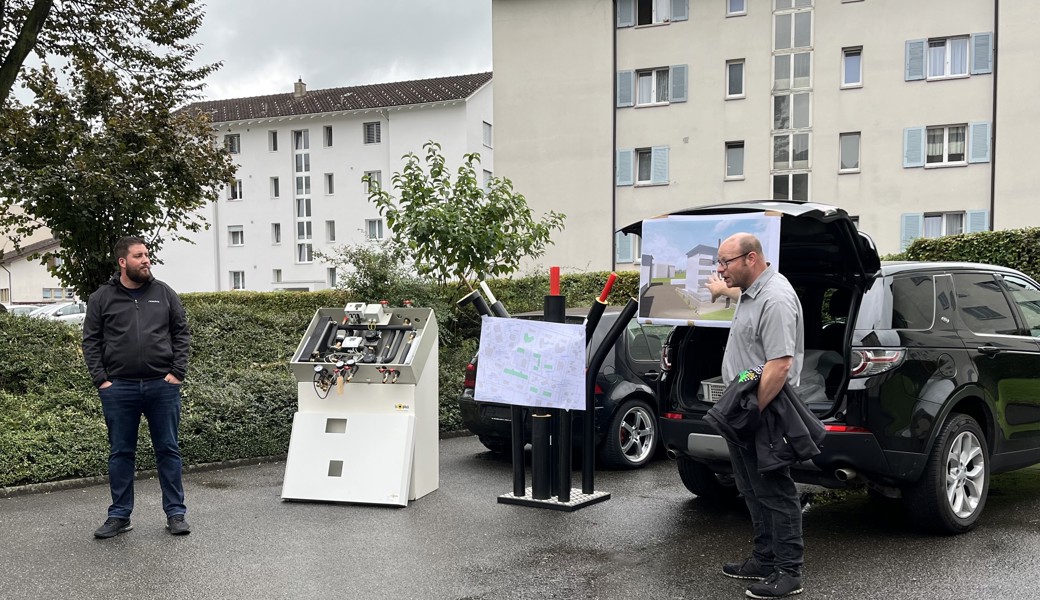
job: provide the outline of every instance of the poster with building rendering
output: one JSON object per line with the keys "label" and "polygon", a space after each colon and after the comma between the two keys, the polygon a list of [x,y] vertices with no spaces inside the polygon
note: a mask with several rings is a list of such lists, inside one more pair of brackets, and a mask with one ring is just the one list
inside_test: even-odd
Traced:
{"label": "poster with building rendering", "polygon": [[760,213],[699,216],[668,216],[645,220],[642,226],[641,261],[638,320],[642,323],[728,327],[735,309],[735,301],[721,295],[713,300],[706,284],[715,270],[719,247],[724,240],[736,233],[744,232],[754,234],[762,243],[766,259],[774,268],[778,267],[780,216]]}

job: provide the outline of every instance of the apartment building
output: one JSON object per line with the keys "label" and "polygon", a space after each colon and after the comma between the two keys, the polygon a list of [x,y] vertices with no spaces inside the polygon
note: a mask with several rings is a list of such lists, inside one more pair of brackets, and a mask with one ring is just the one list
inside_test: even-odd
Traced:
{"label": "apartment building", "polygon": [[639,241],[614,233],[631,222],[692,206],[755,199],[781,198],[835,204],[851,213],[884,254],[900,251],[915,238],[1040,224],[1040,203],[1035,202],[1038,177],[1028,157],[1040,130],[1040,82],[1029,65],[1038,45],[1033,34],[1040,26],[1040,8],[1031,3],[967,0],[578,0],[492,0],[498,170],[521,190],[537,213],[562,205],[569,218],[542,261],[574,270],[640,267]]}
{"label": "apartment building", "polygon": [[159,255],[164,264],[155,267],[155,275],[181,292],[237,290],[317,290],[335,286],[338,272],[317,256],[343,246],[390,235],[375,206],[368,199],[370,186],[389,185],[393,173],[403,170],[402,156],[412,152],[425,159],[424,142],[438,141],[452,171],[459,166],[465,153],[479,153],[485,182],[493,174],[492,75],[488,73],[309,91],[301,80],[292,93],[203,102],[188,107],[212,114],[215,140],[233,155],[238,171],[219,199],[203,211],[210,230],[189,237],[196,243],[168,243]]}

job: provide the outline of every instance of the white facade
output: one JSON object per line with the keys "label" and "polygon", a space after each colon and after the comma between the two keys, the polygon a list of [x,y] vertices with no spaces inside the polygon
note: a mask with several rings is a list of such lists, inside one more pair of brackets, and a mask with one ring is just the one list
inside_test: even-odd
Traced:
{"label": "white facade", "polygon": [[65,301],[75,298],[73,290],[64,288],[38,259],[28,259],[32,254],[53,251],[58,248],[58,242],[51,237],[49,230],[44,229],[21,241],[22,251],[15,251],[13,242],[4,237],[0,237],[0,248],[3,252],[3,256],[0,260],[0,303],[9,304],[39,304]]}
{"label": "white facade", "polygon": [[[368,109],[213,123],[218,144],[237,136],[236,180],[204,213],[210,229],[188,237],[196,243],[168,243],[159,254],[164,263],[154,268],[155,275],[180,292],[244,289],[258,291],[289,290],[318,290],[334,286],[337,275],[316,253],[332,254],[337,247],[362,242],[372,235],[390,235],[361,179],[366,173],[375,172],[388,189],[393,173],[403,170],[403,155],[414,152],[425,167],[425,143],[430,140],[438,142],[453,174],[467,152],[481,154],[477,177],[483,177],[481,170],[494,173],[492,99],[491,81],[464,99]],[[306,131],[307,144],[296,145]]]}
{"label": "white facade", "polygon": [[498,169],[524,193],[535,212],[562,208],[568,217],[542,262],[576,270],[638,267],[638,241],[620,238],[612,254],[613,232],[634,221],[698,205],[784,197],[838,205],[854,216],[884,254],[897,252],[915,237],[989,229],[1040,225],[1040,205],[1033,201],[1038,176],[1027,162],[1040,129],[1039,78],[1029,76],[1040,12],[1034,4],[961,0],[896,1],[746,0],[575,0],[566,4],[542,0],[493,0],[493,23]]}

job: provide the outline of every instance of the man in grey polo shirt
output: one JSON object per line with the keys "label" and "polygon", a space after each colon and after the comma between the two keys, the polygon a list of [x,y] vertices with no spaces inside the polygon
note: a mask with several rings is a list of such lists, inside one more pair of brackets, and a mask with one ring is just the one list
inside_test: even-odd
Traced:
{"label": "man in grey polo shirt", "polygon": [[[759,239],[749,233],[738,233],[726,239],[719,247],[717,265],[718,273],[730,288],[740,288],[741,293],[730,331],[722,364],[724,382],[732,383],[743,370],[762,367],[761,379],[757,389],[759,410],[764,410],[788,381],[794,386],[798,385],[804,351],[803,317],[800,302],[788,280],[767,264]],[[747,596],[753,598],[777,598],[802,593],[801,569],[804,548],[798,495],[788,466],[760,474],[754,444],[744,449],[731,444],[730,450],[736,483],[748,506],[753,521],[754,539],[752,556],[741,562],[728,563],[723,566],[724,575],[742,579],[763,579],[748,586]]]}

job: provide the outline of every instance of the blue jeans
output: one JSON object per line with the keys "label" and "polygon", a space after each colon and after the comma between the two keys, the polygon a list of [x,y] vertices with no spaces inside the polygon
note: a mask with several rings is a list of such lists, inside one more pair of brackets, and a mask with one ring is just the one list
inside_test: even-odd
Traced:
{"label": "blue jeans", "polygon": [[780,568],[787,572],[800,575],[803,562],[804,548],[802,529],[801,508],[797,491],[788,466],[765,473],[759,473],[756,451],[752,443],[747,449],[730,444],[731,461],[733,465],[736,485],[744,498],[752,518],[754,535],[753,555],[762,566]]}
{"label": "blue jeans", "polygon": [[162,379],[141,381],[113,379],[111,386],[99,390],[110,443],[109,474],[112,503],[108,510],[108,517],[129,518],[134,506],[134,490],[135,462],[139,428],[142,414],[147,419],[151,438],[155,453],[164,511],[168,517],[186,513],[182,480],[182,461],[177,439],[181,406],[180,385],[171,384]]}

